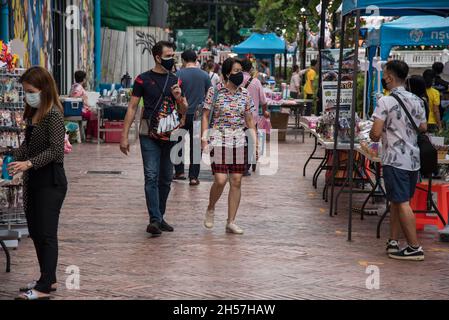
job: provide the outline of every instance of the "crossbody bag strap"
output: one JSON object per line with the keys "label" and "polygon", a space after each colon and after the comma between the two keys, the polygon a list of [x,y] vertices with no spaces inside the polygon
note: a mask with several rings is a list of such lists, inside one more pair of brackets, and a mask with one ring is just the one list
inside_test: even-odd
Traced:
{"label": "crossbody bag strap", "polygon": [[151,130],[150,126],[150,122],[159,104],[163,98],[164,94],[165,96],[165,91],[167,87],[170,76],[170,73],[168,73],[167,76],[164,86],[162,90],[161,89],[158,83],[149,75],[149,78],[154,82],[161,92],[161,94],[156,104],[155,104],[150,116],[149,117],[149,118],[143,120],[146,120],[148,126],[148,130]]}
{"label": "crossbody bag strap", "polygon": [[213,114],[216,107],[216,105],[218,98],[219,91],[218,89],[214,87],[214,94],[210,110],[209,117],[209,127],[211,127],[212,120],[213,118]]}
{"label": "crossbody bag strap", "polygon": [[252,77],[250,77],[245,86],[245,89],[248,89],[249,85],[250,85],[254,78]]}
{"label": "crossbody bag strap", "polygon": [[395,98],[402,108],[410,121],[412,125],[418,134],[420,134],[421,133],[418,127],[412,117],[410,113],[406,107],[404,103],[396,94],[393,93],[389,95],[394,98]]}

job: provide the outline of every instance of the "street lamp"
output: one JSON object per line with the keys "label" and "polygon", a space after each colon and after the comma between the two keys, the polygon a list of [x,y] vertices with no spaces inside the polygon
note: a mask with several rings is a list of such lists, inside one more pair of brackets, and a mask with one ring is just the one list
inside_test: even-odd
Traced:
{"label": "street lamp", "polygon": [[303,33],[302,57],[301,64],[301,70],[304,70],[306,67],[306,60],[307,40],[307,30],[306,21],[308,14],[306,14],[307,9],[303,7],[300,9],[301,17],[303,18],[302,21],[302,26],[300,25],[299,31]]}

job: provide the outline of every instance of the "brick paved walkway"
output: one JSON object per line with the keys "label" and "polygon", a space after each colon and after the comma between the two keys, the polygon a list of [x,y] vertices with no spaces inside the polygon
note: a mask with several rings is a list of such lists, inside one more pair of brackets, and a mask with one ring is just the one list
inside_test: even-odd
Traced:
{"label": "brick paved walkway", "polygon": [[[421,263],[391,261],[384,254],[384,239],[375,239],[376,217],[367,217],[365,221],[354,218],[354,242],[346,242],[347,211],[343,209],[339,217],[329,218],[327,206],[321,199],[321,190],[316,191],[311,188],[312,169],[306,178],[302,178],[302,166],[312,147],[312,139],[306,139],[306,145],[292,139],[280,146],[280,169],[276,176],[253,176],[244,180],[243,188],[244,194],[237,221],[247,232],[242,237],[224,234],[225,212],[225,198],[218,204],[216,228],[210,232],[201,226],[211,182],[203,180],[200,186],[192,188],[185,182],[174,182],[168,206],[167,220],[175,226],[176,232],[151,240],[145,232],[147,217],[143,192],[142,166],[138,148],[132,147],[132,157],[126,158],[119,153],[117,145],[87,145],[75,146],[74,151],[67,159],[66,166],[70,182],[70,189],[62,213],[60,229],[60,263],[58,273],[60,288],[55,297],[59,299],[319,299],[449,299],[449,244],[439,243],[435,230],[419,234],[426,249],[426,261]],[[9,299],[15,296],[18,288],[37,274],[35,256],[30,239],[24,239],[12,254],[12,273],[4,273],[4,255],[0,255],[0,298]],[[79,266],[81,273],[81,290],[69,290],[65,288],[66,268],[69,264]],[[368,276],[365,272],[368,265],[377,265],[380,270],[380,290],[367,290],[365,283]],[[123,176],[97,176],[85,174],[87,170],[124,170]],[[388,221],[383,227],[383,235],[387,234]]]}

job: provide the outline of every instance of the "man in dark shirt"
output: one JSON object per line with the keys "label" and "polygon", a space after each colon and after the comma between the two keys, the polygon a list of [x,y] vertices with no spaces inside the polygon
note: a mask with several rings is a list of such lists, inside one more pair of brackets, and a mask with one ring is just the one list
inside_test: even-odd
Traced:
{"label": "man in dark shirt", "polygon": [[125,119],[120,146],[121,151],[127,156],[130,151],[128,136],[130,127],[135,118],[140,98],[144,99],[144,109],[141,117],[140,134],[140,142],[144,168],[146,201],[150,218],[150,222],[146,231],[154,237],[160,236],[163,231],[172,232],[173,228],[164,220],[167,199],[170,191],[173,174],[173,164],[170,158],[171,150],[175,143],[170,140],[171,132],[179,126],[178,118],[187,111],[187,101],[182,95],[181,89],[178,83],[178,78],[171,73],[174,63],[174,46],[171,42],[161,41],[154,45],[152,52],[156,65],[153,69],[142,74],[137,77],[134,84],[132,96]]}
{"label": "man in dark shirt", "polygon": [[[187,99],[189,107],[186,115],[185,124],[183,128],[189,132],[190,138],[190,162],[189,173],[190,185],[194,186],[199,184],[198,176],[200,172],[201,150],[200,133],[199,126],[195,133],[194,130],[195,112],[201,109],[207,92],[211,86],[211,81],[207,73],[196,66],[197,60],[197,54],[192,50],[186,50],[182,55],[182,59],[186,67],[176,72],[180,80],[182,89]],[[175,166],[176,172],[174,179],[184,180],[184,164],[182,161],[180,164]],[[182,153],[179,154],[182,158]]]}
{"label": "man in dark shirt", "polygon": [[441,74],[442,74],[444,68],[444,64],[441,62],[435,62],[432,66],[433,71],[435,72],[434,85],[435,88],[440,91],[447,91],[449,87],[449,82],[448,82],[441,78]]}

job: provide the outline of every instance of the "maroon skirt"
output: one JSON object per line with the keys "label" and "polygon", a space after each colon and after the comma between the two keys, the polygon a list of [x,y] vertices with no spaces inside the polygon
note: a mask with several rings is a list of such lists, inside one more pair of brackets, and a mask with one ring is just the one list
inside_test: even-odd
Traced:
{"label": "maroon skirt", "polygon": [[211,167],[213,173],[234,174],[243,174],[247,171],[248,157],[248,151],[247,147],[238,147],[234,148],[228,147],[214,147],[211,153]]}

